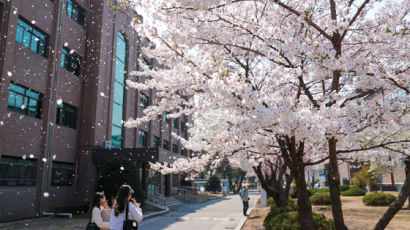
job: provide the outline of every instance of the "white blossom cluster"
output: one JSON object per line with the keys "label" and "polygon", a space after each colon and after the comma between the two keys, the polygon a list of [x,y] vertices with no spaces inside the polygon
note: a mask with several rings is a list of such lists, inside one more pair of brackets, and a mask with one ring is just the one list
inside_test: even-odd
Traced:
{"label": "white blossom cluster", "polygon": [[[155,118],[165,111],[173,111],[168,117],[177,117],[183,114],[191,116],[193,122],[189,130],[189,140],[181,140],[185,148],[195,151],[199,155],[189,159],[179,159],[171,165],[155,165],[151,166],[166,173],[181,171],[200,172],[209,163],[216,167],[222,158],[226,158],[245,169],[250,169],[262,162],[275,159],[280,153],[277,141],[277,136],[291,136],[304,143],[304,161],[308,162],[323,159],[328,155],[328,138],[333,137],[337,139],[337,148],[341,158],[353,160],[377,160],[389,155],[396,159],[410,155],[409,136],[410,45],[410,1],[353,1],[335,0],[336,8],[332,12],[329,1],[321,0],[275,1],[195,0],[149,0],[135,2],[138,11],[147,13],[144,23],[134,22],[135,28],[140,34],[155,43],[155,48],[149,47],[143,48],[144,55],[155,58],[162,66],[132,74],[151,76],[144,82],[126,81],[129,86],[139,89],[155,89],[160,100],[145,110],[146,117],[127,120],[125,127],[133,127]],[[394,97],[385,97],[398,90],[404,93]],[[334,40],[336,33],[339,40]]]}

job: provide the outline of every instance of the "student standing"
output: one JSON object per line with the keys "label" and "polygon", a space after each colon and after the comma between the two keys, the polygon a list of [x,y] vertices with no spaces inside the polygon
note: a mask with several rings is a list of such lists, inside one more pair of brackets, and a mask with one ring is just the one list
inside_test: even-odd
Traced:
{"label": "student standing", "polygon": [[249,205],[249,200],[250,200],[247,187],[245,186],[243,186],[243,188],[239,193],[240,196],[243,203],[243,212],[244,216],[247,216],[247,213],[246,215]]}
{"label": "student standing", "polygon": [[141,222],[143,218],[143,214],[139,203],[131,196],[134,192],[132,188],[128,185],[122,185],[119,189],[117,194],[116,201],[114,205],[111,213],[110,222],[110,230],[123,230],[123,224],[126,219],[125,213],[128,205],[128,220],[132,220],[134,221]]}
{"label": "student standing", "polygon": [[110,226],[108,221],[104,221],[103,216],[102,214],[104,210],[110,209],[108,205],[107,201],[103,192],[97,192],[95,196],[94,195],[94,200],[92,205],[91,208],[91,216],[90,223],[94,223],[96,226],[102,230],[109,230]]}

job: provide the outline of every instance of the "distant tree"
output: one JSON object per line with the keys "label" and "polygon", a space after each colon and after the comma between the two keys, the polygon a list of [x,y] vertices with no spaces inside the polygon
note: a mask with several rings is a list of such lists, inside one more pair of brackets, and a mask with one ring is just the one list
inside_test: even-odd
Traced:
{"label": "distant tree", "polygon": [[365,164],[360,171],[355,173],[353,176],[352,181],[352,185],[356,187],[362,187],[367,186],[369,187],[369,191],[371,191],[372,186],[377,184],[380,174],[375,171],[371,170],[370,166],[369,164]]}
{"label": "distant tree", "polygon": [[221,182],[219,178],[220,177],[215,176],[211,176],[208,180],[206,186],[206,190],[215,193],[219,191],[221,191]]}

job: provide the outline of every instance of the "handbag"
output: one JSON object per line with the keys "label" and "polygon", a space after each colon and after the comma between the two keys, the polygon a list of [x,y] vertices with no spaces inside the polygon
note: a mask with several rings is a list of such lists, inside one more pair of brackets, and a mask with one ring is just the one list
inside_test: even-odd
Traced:
{"label": "handbag", "polygon": [[86,226],[86,230],[100,230],[100,228],[94,223],[88,223],[87,228]]}
{"label": "handbag", "polygon": [[123,230],[138,230],[138,222],[134,220],[130,220],[128,219],[129,205],[129,201],[126,206],[126,210],[125,215],[126,218],[123,223]]}
{"label": "handbag", "polygon": [[91,215],[88,223],[86,227],[86,230],[100,230],[100,229],[95,223],[91,223],[92,213],[91,211]]}

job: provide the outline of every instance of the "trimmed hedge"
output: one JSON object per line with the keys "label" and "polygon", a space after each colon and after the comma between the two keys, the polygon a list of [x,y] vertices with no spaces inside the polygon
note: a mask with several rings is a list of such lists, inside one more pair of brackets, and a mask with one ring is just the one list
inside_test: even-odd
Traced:
{"label": "trimmed hedge", "polygon": [[322,192],[318,192],[316,193],[310,197],[310,200],[312,204],[317,205],[329,205],[331,204],[330,195],[329,193]]}
{"label": "trimmed hedge", "polygon": [[350,185],[340,185],[339,188],[340,192],[346,191],[350,189],[351,189]]}
{"label": "trimmed hedge", "polygon": [[[297,208],[294,202],[291,199],[289,202],[289,206],[279,208],[275,205],[272,205],[270,211],[264,221],[265,230],[300,230],[301,228],[298,215]],[[335,230],[334,224],[332,219],[326,219],[325,215],[314,213],[313,211],[313,218],[315,229],[320,230]]]}
{"label": "trimmed hedge", "polygon": [[371,193],[364,196],[362,200],[365,205],[370,206],[388,206],[397,199],[396,198],[394,195],[387,193],[379,192],[377,193]]}
{"label": "trimmed hedge", "polygon": [[354,187],[352,188],[351,188],[341,193],[344,196],[364,196],[366,193],[366,191],[360,188]]}
{"label": "trimmed hedge", "polygon": [[88,213],[90,206],[89,204],[83,204],[79,205],[74,205],[60,206],[56,206],[54,209],[55,212],[58,213],[71,213],[75,215],[76,214],[83,214]]}
{"label": "trimmed hedge", "polygon": [[330,189],[329,191],[329,188],[313,188],[309,190],[310,194],[310,196],[311,196],[317,193],[329,193]]}

